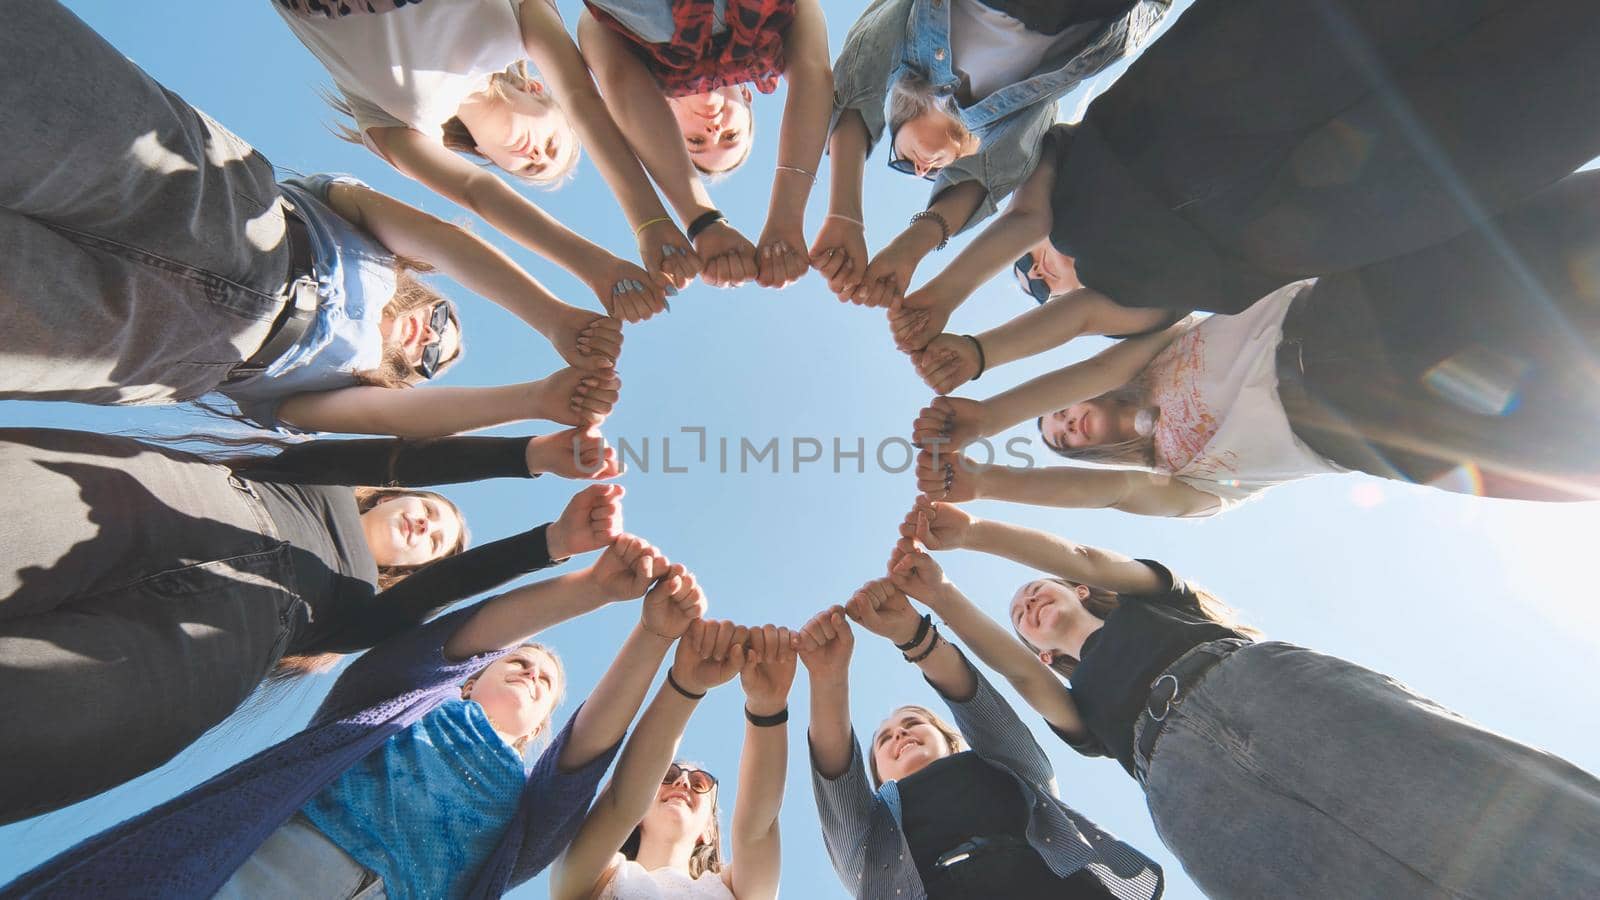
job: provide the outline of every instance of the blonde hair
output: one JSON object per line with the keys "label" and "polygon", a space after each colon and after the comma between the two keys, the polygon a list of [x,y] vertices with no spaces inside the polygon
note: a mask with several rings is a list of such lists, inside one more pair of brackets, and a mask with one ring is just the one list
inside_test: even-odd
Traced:
{"label": "blonde hair", "polygon": [[[1043,438],[1044,420],[1042,415],[1036,421],[1042,440],[1051,451],[1062,457],[1085,462],[1136,467],[1154,470],[1158,469],[1155,449],[1154,434],[1111,443],[1074,448],[1056,445]],[[1118,410],[1135,409],[1148,406],[1148,393],[1142,378],[1128,383],[1084,402]]]}
{"label": "blonde hair", "polygon": [[[549,726],[555,710],[564,701],[567,679],[563,661],[550,646],[534,641],[527,641],[513,648],[501,657],[517,650],[532,649],[543,653],[552,660],[560,679],[560,688],[556,695],[546,718],[533,732],[522,736],[513,741],[512,746],[519,754],[526,755],[527,750],[536,738],[546,738],[540,743],[547,743],[549,735]],[[471,685],[494,663],[492,662],[474,673],[461,684],[461,696],[463,700],[469,699]]]}
{"label": "blonde hair", "polygon": [[[549,166],[536,174],[505,172],[509,176],[528,183],[547,188],[558,187],[574,175],[582,150],[580,137],[559,103],[548,90],[535,91],[536,80],[528,73],[526,61],[519,61],[490,77],[488,89],[493,97],[502,102],[510,102],[516,93],[530,94],[543,107],[562,111],[566,127],[564,138],[574,150],[563,164]],[[459,116],[454,116],[442,124],[442,143],[446,148],[479,160],[486,165],[492,165],[477,148],[478,143]],[[347,121],[339,121],[332,129],[337,137],[350,143],[364,144],[361,133],[354,127],[355,113],[347,98],[324,90],[323,99]]]}
{"label": "blonde hair", "polygon": [[[688,865],[691,881],[706,873],[720,874],[723,865],[720,855],[720,811],[717,801],[720,791],[720,784],[714,784],[710,796],[712,806],[710,833],[704,842],[697,843],[690,855]],[[618,851],[625,859],[636,860],[642,840],[642,820],[631,832]],[[690,766],[703,769],[698,764],[685,760],[675,760],[673,764]]]}
{"label": "blonde hair", "polygon": [[888,99],[888,121],[891,143],[904,123],[925,114],[934,113],[945,117],[950,138],[960,146],[960,156],[970,155],[979,149],[982,140],[964,125],[960,117],[960,109],[953,95],[938,94],[930,81],[919,73],[907,70],[891,86]]}
{"label": "blonde hair", "polygon": [[[894,708],[898,710],[910,710],[921,716],[945,738],[953,753],[963,752],[966,748],[964,740],[958,730],[929,708],[915,704],[906,704]],[[870,774],[874,788],[881,786],[882,780],[876,762],[876,745],[877,731],[873,736],[873,746],[867,755]]]}

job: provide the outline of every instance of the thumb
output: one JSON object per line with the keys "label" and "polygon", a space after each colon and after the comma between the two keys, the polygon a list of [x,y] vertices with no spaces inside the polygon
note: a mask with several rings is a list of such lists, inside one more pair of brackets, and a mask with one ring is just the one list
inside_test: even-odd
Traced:
{"label": "thumb", "polygon": [[734,644],[729,647],[728,658],[736,669],[742,669],[745,664],[747,655],[743,644]]}

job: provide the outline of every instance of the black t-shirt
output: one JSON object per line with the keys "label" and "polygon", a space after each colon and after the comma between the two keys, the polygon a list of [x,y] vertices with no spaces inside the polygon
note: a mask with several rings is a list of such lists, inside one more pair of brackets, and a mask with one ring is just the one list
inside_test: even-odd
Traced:
{"label": "black t-shirt", "polygon": [[926,879],[940,856],[975,836],[1009,835],[1025,840],[1029,810],[1013,775],[991,764],[972,751],[963,751],[935,760],[917,772],[897,782],[901,803],[902,829],[919,871]]}
{"label": "black t-shirt", "polygon": [[310,608],[309,621],[298,623],[288,653],[351,652],[367,648],[421,622],[454,603],[551,564],[543,527],[475,548],[424,567],[385,592],[377,589],[378,570],[365,541],[352,486],[419,486],[466,482],[495,477],[529,477],[525,455],[528,438],[455,437],[432,440],[320,440],[294,446],[274,456],[235,462],[233,471],[257,492],[283,540],[289,543],[295,571],[293,588]]}
{"label": "black t-shirt", "polygon": [[1102,627],[1085,641],[1080,662],[1071,678],[1071,693],[1096,747],[1073,746],[1083,752],[1101,752],[1115,757],[1130,775],[1134,774],[1134,728],[1147,702],[1152,682],[1170,665],[1194,647],[1217,639],[1245,637],[1240,633],[1205,618],[1194,590],[1157,561],[1139,560],[1158,573],[1170,588],[1153,594],[1120,596],[1120,605],[1106,619]]}

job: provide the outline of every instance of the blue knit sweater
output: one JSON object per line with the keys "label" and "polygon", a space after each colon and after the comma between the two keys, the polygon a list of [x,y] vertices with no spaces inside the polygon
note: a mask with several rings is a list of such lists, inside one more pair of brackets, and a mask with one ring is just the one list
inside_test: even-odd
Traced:
{"label": "blue knit sweater", "polygon": [[[410,726],[458,692],[461,681],[504,654],[501,650],[450,663],[442,651],[446,641],[479,604],[443,616],[375,647],[346,668],[305,730],[237,765],[168,802],[82,842],[0,889],[0,897],[136,896],[154,898],[209,897],[218,890],[257,848],[325,785],[399,731]],[[472,885],[469,898],[495,898],[543,870],[574,836],[621,741],[575,772],[558,771],[557,761],[571,733],[571,719],[530,770],[515,817]]]}

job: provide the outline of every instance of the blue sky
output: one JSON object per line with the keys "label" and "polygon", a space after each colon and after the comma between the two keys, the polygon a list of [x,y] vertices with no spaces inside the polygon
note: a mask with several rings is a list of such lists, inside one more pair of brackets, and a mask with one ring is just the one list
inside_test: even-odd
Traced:
{"label": "blue sky", "polygon": [[[1600,757],[1585,722],[1600,614],[1580,571],[1600,525],[1600,508],[1484,501],[1352,475],[1293,483],[1212,521],[1191,522],[981,502],[973,510],[1140,556],[1157,558],[1227,599],[1272,637],[1321,649],[1381,670],[1469,717],[1595,771]],[[930,394],[891,343],[882,312],[839,305],[814,274],[783,292],[694,286],[675,299],[672,313],[626,330],[623,400],[604,429],[613,441],[651,439],[651,466],[625,475],[627,526],[698,572],[718,617],[795,625],[880,574],[898,523],[916,493],[912,476],[830,465],[833,438],[847,449],[903,435]],[[329,80],[264,1],[187,5],[181,15],[99,0],[68,5],[161,81],[253,143],[286,172],[346,172],[421,207],[459,222],[470,217],[400,176],[371,154],[330,135],[331,113],[315,92]],[[300,728],[329,682],[323,678],[237,715],[161,770],[66,810],[0,829],[0,882],[96,831],[169,797]],[[1166,865],[1171,898],[1199,896],[1151,829],[1139,788],[1112,761],[1080,759],[1040,726],[1034,732],[1057,766],[1061,795],[1076,808]],[[446,284],[464,307],[467,354],[446,384],[493,384],[541,377],[561,364],[544,340],[486,301]],[[782,888],[788,898],[844,897],[823,851],[809,787],[804,740],[806,689],[803,675],[794,689]],[[549,520],[578,486],[544,478],[532,483],[487,483],[454,489],[479,543]],[[852,714],[867,729],[896,704],[934,700],[921,678],[887,643],[862,635],[853,669]],[[100,430],[188,430],[207,421],[181,409],[104,409],[61,404],[0,403],[0,423]],[[761,138],[748,166],[712,189],[729,218],[751,239],[760,231],[775,153],[782,94],[757,99]],[[586,161],[574,183],[533,198],[572,228],[631,258],[632,236],[598,174]],[[573,699],[594,685],[637,613],[632,605],[608,608],[546,634],[567,660]],[[735,781],[742,696],[732,683],[702,703],[683,745],[682,754]],[[714,461],[676,474],[663,471],[660,440],[672,434],[675,466],[695,448],[683,427],[704,427],[711,438],[780,440],[781,470],[719,473]],[[887,172],[880,153],[868,165],[869,245],[881,247],[923,203],[923,182]],[[942,557],[952,579],[993,613],[1030,574],[1016,565],[975,554]],[[952,322],[952,331],[978,331],[1031,307],[1007,278],[983,288]],[[959,394],[983,397],[1099,348],[1090,340],[992,374]],[[570,303],[598,304],[575,278],[474,224]],[[824,0],[835,50],[864,2]],[[819,439],[825,458],[792,470],[795,437]],[[953,258],[960,241],[923,264],[919,281]],[[819,225],[827,194],[819,184],[808,220],[808,235]],[[512,896],[544,896],[543,878]],[[501,432],[523,435],[550,430],[536,424]],[[9,728],[49,728],[48,722],[6,724]],[[578,4],[561,0],[570,23]]]}

